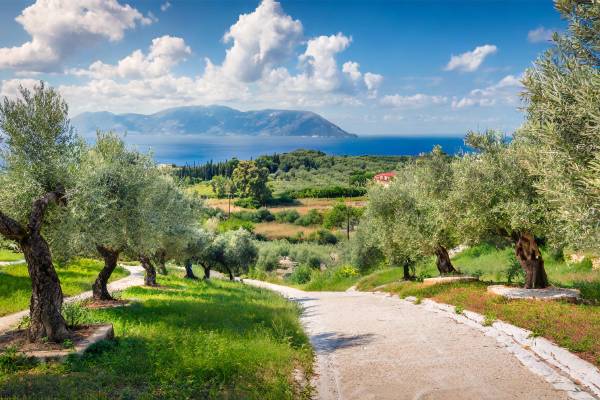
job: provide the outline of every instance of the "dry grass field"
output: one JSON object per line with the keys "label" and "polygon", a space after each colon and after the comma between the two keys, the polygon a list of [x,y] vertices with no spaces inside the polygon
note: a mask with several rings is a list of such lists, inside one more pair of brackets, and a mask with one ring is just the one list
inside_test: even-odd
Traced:
{"label": "dry grass field", "polygon": [[273,222],[264,222],[255,224],[254,233],[265,236],[268,240],[273,240],[292,237],[296,235],[300,232],[306,237],[311,233],[319,229],[316,227],[305,227],[293,224]]}
{"label": "dry grass field", "polygon": [[[302,215],[307,213],[312,209],[316,209],[320,211],[324,211],[330,209],[340,199],[325,199],[321,198],[317,199],[313,198],[307,198],[305,199],[299,199],[297,204],[293,205],[269,206],[268,208],[272,213],[285,210],[295,210]],[[219,208],[227,213],[228,207],[228,199],[206,199],[206,205],[212,207]],[[366,197],[358,197],[345,199],[344,202],[349,205],[355,207],[362,207],[366,206],[367,201]],[[245,210],[244,208],[238,207],[233,205],[234,199],[231,202],[231,211],[234,212]]]}

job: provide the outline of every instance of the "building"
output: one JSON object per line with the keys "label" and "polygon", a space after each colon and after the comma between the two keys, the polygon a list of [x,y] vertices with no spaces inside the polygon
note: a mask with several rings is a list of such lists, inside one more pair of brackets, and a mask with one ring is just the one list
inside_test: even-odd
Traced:
{"label": "building", "polygon": [[386,172],[380,173],[374,176],[373,178],[374,182],[381,185],[385,187],[388,187],[391,182],[395,178],[396,174],[395,172],[391,171],[390,172]]}

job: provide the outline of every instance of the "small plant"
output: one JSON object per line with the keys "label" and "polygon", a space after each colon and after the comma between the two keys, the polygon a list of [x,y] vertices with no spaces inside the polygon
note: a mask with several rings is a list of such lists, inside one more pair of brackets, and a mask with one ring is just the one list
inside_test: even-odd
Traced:
{"label": "small plant", "polygon": [[90,316],[89,311],[78,302],[64,304],[62,308],[62,314],[68,326],[71,327],[84,324],[89,322]]}
{"label": "small plant", "polygon": [[422,303],[422,299],[421,297],[417,297],[415,301],[414,300],[414,304],[418,305]]}
{"label": "small plant", "polygon": [[514,253],[511,253],[509,259],[509,265],[506,271],[506,275],[507,281],[510,285],[514,281],[519,281],[523,280],[524,276],[523,270]]}
{"label": "small plant", "polygon": [[483,320],[482,325],[487,327],[492,326],[495,321],[496,321],[496,317],[492,314],[488,313],[486,313]]}
{"label": "small plant", "polygon": [[69,349],[74,347],[74,345],[73,341],[69,339],[65,339],[62,344],[63,347]]}
{"label": "small plant", "polygon": [[341,277],[347,278],[354,277],[359,275],[359,272],[355,267],[351,266],[344,266],[342,267],[341,267],[336,270],[336,274]]}
{"label": "small plant", "polygon": [[459,315],[462,315],[464,312],[464,307],[463,307],[459,305],[458,305],[456,306],[455,307],[455,313]]}
{"label": "small plant", "polygon": [[542,332],[538,329],[534,328],[529,335],[528,338],[535,338],[540,337],[542,336]]}
{"label": "small plant", "polygon": [[28,329],[31,323],[31,319],[29,315],[26,315],[20,319],[18,325],[17,324],[17,329]]}
{"label": "small plant", "polygon": [[310,266],[306,265],[300,265],[294,269],[293,273],[290,275],[289,280],[294,283],[301,284],[308,283],[311,279],[312,272],[313,270]]}
{"label": "small plant", "polygon": [[17,372],[15,371],[33,368],[37,363],[35,359],[24,356],[23,354],[18,352],[16,347],[7,347],[4,351],[0,353],[0,371],[6,373]]}

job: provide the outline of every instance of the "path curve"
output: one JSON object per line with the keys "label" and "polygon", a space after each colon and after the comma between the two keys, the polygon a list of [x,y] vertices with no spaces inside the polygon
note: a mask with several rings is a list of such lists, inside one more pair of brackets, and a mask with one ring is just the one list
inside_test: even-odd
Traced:
{"label": "path curve", "polygon": [[316,352],[316,378],[314,382],[318,399],[437,399],[442,400],[463,399],[589,399],[593,397],[569,381],[568,392],[561,390],[527,368],[498,341],[469,326],[439,313],[431,312],[407,301],[384,294],[368,292],[306,292],[292,288],[254,280],[244,279],[245,283],[273,290],[301,304],[304,310],[301,320]]}
{"label": "path curve", "polygon": [[[133,286],[139,286],[144,284],[144,269],[140,266],[124,266],[122,267],[128,270],[130,274],[123,278],[108,284],[108,289],[110,292],[123,290]],[[19,312],[0,317],[0,334],[1,334],[15,327],[23,317],[29,314],[29,310],[24,310]],[[64,301],[67,303],[84,300],[92,297],[92,291],[90,290],[77,295],[65,298]]]}

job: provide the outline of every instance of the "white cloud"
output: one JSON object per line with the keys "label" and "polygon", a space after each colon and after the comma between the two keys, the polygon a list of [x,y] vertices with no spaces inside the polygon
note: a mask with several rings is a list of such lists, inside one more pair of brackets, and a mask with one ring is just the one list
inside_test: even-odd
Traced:
{"label": "white cloud", "polygon": [[466,52],[459,55],[452,55],[450,60],[444,70],[458,70],[468,72],[476,71],[488,55],[495,54],[498,48],[494,45],[485,44],[485,45],[476,47],[473,51]]}
{"label": "white cloud", "polygon": [[419,93],[408,96],[402,96],[398,94],[385,96],[380,100],[381,105],[397,108],[413,109],[426,107],[436,105],[447,104],[448,98],[444,96],[430,95]]}
{"label": "white cloud", "polygon": [[362,74],[359,70],[360,65],[356,62],[349,61],[345,63],[344,63],[342,67],[342,71],[349,76],[349,78],[353,81],[357,81],[361,78]]}
{"label": "white cloud", "polygon": [[542,26],[528,32],[528,41],[532,43],[548,42],[548,41],[552,40],[552,36],[555,31],[551,29],[547,29]]}
{"label": "white cloud", "polygon": [[84,70],[80,69],[70,70],[69,72],[75,75],[84,76],[89,76],[96,79],[117,78],[126,78],[157,77],[170,73],[171,68],[185,59],[191,54],[191,50],[182,38],[165,35],[161,37],[153,39],[147,56],[140,50],[136,50],[128,56],[120,60],[116,65],[112,65],[97,61],[90,65],[88,69]]}
{"label": "white cloud", "polygon": [[287,61],[294,49],[300,42],[303,32],[303,28],[300,20],[294,20],[288,15],[283,12],[279,3],[273,0],[263,0],[254,12],[240,15],[238,20],[224,36],[224,42],[233,44],[227,51],[222,67],[225,74],[243,82],[251,82],[260,79],[265,71],[271,70],[272,66]]}
{"label": "white cloud", "polygon": [[522,87],[521,78],[513,75],[507,75],[497,83],[482,89],[474,89],[466,96],[462,98],[453,98],[452,103],[452,108],[457,109],[473,106],[478,105],[476,106],[486,107],[493,106],[499,103],[506,105],[518,105],[518,93]]}
{"label": "white cloud", "polygon": [[128,5],[122,5],[116,0],[40,0],[23,10],[16,20],[27,32],[32,39],[19,46],[0,48],[0,69],[9,68],[44,72],[56,70],[65,58],[79,48],[84,47],[100,39],[107,39],[111,41],[117,41],[123,38],[125,30],[133,28],[139,23],[148,24],[152,22],[150,18],[145,17],[136,9]]}
{"label": "white cloud", "polygon": [[22,86],[25,88],[32,90],[35,86],[40,84],[40,80],[32,79],[10,79],[1,81],[0,86],[0,99],[3,99],[4,97],[13,98],[13,99],[19,97],[20,92],[18,87]]}
{"label": "white cloud", "polygon": [[171,3],[168,1],[167,1],[161,5],[160,8],[162,12],[166,12],[171,6]]}

